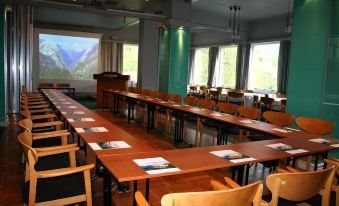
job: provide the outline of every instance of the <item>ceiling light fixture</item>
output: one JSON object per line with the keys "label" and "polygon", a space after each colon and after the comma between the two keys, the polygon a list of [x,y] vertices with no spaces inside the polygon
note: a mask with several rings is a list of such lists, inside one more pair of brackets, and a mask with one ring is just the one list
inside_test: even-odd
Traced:
{"label": "ceiling light fixture", "polygon": [[236,5],[234,5],[229,7],[228,23],[228,27],[227,31],[231,33],[232,35],[232,39],[240,39],[240,13],[241,7]]}
{"label": "ceiling light fixture", "polygon": [[284,30],[285,32],[290,33],[292,32],[292,17],[290,9],[290,6],[291,0],[289,0],[288,3],[288,10],[286,18],[286,24]]}

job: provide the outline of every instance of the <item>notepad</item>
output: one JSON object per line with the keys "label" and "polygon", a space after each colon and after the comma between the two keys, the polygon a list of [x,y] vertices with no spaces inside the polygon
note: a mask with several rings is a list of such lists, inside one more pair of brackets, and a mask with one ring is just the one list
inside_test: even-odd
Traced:
{"label": "notepad", "polygon": [[157,157],[155,158],[137,159],[133,160],[135,163],[143,169],[144,169],[146,173],[151,174],[156,174],[172,172],[180,171],[180,169],[175,166],[165,159],[161,157]]}
{"label": "notepad", "polygon": [[329,144],[330,142],[331,141],[321,138],[318,138],[314,139],[310,139],[309,141],[323,144]]}
{"label": "notepad", "polygon": [[193,108],[189,110],[192,111],[200,111],[204,109],[199,108]]}
{"label": "notepad", "polygon": [[247,120],[242,120],[239,122],[247,124],[253,124],[258,122],[254,120],[245,119]]}
{"label": "notepad", "polygon": [[70,122],[91,122],[96,121],[92,118],[68,118],[67,120]]}
{"label": "notepad", "polygon": [[286,152],[290,154],[296,154],[308,152],[307,150],[303,149],[295,148],[289,145],[281,143],[278,143],[274,144],[270,144],[265,146],[275,149],[281,150]]}
{"label": "notepad", "polygon": [[68,109],[74,109],[78,107],[74,106],[57,106],[58,109],[63,109],[61,108]]}
{"label": "notepad", "polygon": [[78,114],[86,114],[82,111],[70,111],[66,112],[64,111],[60,113],[64,114],[62,115],[66,115],[69,114],[67,115]]}
{"label": "notepad", "polygon": [[332,147],[338,148],[339,147],[339,143],[330,145]]}
{"label": "notepad", "polygon": [[63,104],[68,105],[72,103],[70,102],[61,102],[61,104]]}
{"label": "notepad", "polygon": [[93,132],[108,132],[108,130],[104,127],[91,127],[87,128],[75,128],[75,129],[78,133]]}
{"label": "notepad", "polygon": [[283,133],[288,133],[293,132],[282,128],[273,128],[272,130]]}
{"label": "notepad", "polygon": [[219,157],[221,157],[234,163],[237,163],[251,161],[257,160],[256,159],[240,153],[232,150],[220,150],[218,151],[214,151],[210,152],[210,153]]}
{"label": "notepad", "polygon": [[223,116],[223,114],[217,113],[213,113],[209,115],[217,117]]}
{"label": "notepad", "polygon": [[178,107],[182,105],[175,104],[171,106]]}
{"label": "notepad", "polygon": [[130,144],[129,146],[125,141],[110,141],[108,142],[103,142],[89,143],[93,150],[101,150],[112,149],[116,149],[131,148]]}

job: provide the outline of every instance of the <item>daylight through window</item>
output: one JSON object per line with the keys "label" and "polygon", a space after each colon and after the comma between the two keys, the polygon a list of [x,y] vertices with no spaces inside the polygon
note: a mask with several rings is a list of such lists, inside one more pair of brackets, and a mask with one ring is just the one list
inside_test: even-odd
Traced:
{"label": "daylight through window", "polygon": [[134,44],[123,44],[123,68],[122,70],[124,75],[130,75],[130,80],[134,82],[135,83],[137,82],[138,68],[138,45]]}
{"label": "daylight through window", "polygon": [[197,48],[195,52],[194,66],[193,77],[193,81],[195,85],[206,85],[208,80],[208,71],[209,53],[209,48]]}
{"label": "daylight through window", "polygon": [[237,53],[237,46],[228,46],[226,47],[221,47],[219,53],[220,51],[219,56],[216,65],[216,76],[215,74],[216,80],[216,86],[219,86],[231,88],[235,88],[236,76]]}

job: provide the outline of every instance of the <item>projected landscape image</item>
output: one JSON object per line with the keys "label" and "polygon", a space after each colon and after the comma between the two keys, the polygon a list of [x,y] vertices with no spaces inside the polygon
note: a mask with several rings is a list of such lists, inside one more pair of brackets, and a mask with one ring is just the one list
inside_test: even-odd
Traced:
{"label": "projected landscape image", "polygon": [[75,80],[89,80],[93,79],[92,75],[97,72],[98,56],[99,38],[90,38],[69,36],[46,34],[39,34],[39,61],[40,71],[39,75],[40,79],[52,79]]}

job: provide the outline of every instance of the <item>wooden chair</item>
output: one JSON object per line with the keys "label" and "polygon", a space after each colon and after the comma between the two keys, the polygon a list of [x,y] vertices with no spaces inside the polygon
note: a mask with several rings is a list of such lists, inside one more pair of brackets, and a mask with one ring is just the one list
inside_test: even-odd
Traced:
{"label": "wooden chair", "polygon": [[273,109],[273,104],[274,100],[273,98],[265,97],[261,97],[260,100],[260,108],[262,113],[264,113],[266,111],[272,111]]}
{"label": "wooden chair", "polygon": [[[203,131],[203,125],[204,125],[208,127],[216,127],[216,122],[212,120],[204,119],[202,119],[198,117],[197,120],[197,125],[200,135],[199,139],[198,143],[197,141],[196,142],[197,146],[201,147],[202,143]],[[199,107],[205,109],[210,110],[214,110],[215,106],[215,101],[208,99],[200,99],[199,102]],[[212,135],[213,145],[215,144],[216,130],[212,130]]]}
{"label": "wooden chair", "polygon": [[332,184],[331,190],[335,192],[336,194],[336,205],[339,205],[339,159],[335,159],[335,158],[333,159],[327,159],[323,160],[327,163],[327,168],[330,167],[331,167],[335,166],[336,170],[336,174],[333,179]]}
{"label": "wooden chair", "polygon": [[54,84],[52,83],[39,83],[38,86],[38,88],[53,88],[54,86]]}
{"label": "wooden chair", "polygon": [[205,85],[201,86],[200,85],[199,97],[204,98],[208,98],[209,94],[209,86]]}
{"label": "wooden chair", "polygon": [[244,93],[229,91],[227,93],[227,102],[230,103],[236,104],[239,105],[244,105]]}
{"label": "wooden chair", "polygon": [[[200,125],[200,137],[199,146],[201,143],[203,135],[203,131],[204,127],[206,127],[212,130],[213,146],[215,142],[215,135],[217,131],[218,128],[216,127],[218,126],[216,122],[212,120],[203,120]],[[224,102],[219,102],[217,105],[217,107],[218,111],[224,113],[234,115],[237,111],[237,109],[238,105],[233,104]]]}
{"label": "wooden chair", "polygon": [[296,123],[299,128],[303,130],[312,134],[323,135],[330,135],[332,132],[335,126],[335,125],[333,122],[321,119],[306,117],[300,117],[296,118]]}
{"label": "wooden chair", "polygon": [[[166,125],[166,130],[168,134],[170,134],[172,126],[172,118],[175,114],[176,116],[175,112],[174,112],[170,110],[168,110],[168,113]],[[169,94],[168,97],[168,101],[173,102],[179,104],[181,104],[182,100],[181,95],[171,94]]]}
{"label": "wooden chair", "polygon": [[[67,205],[82,202],[86,202],[87,206],[92,206],[91,187],[90,170],[94,168],[94,164],[87,165],[76,167],[74,159],[71,167],[48,170],[37,171],[35,167],[39,162],[39,158],[47,155],[51,155],[60,152],[59,148],[57,149],[36,150],[27,144],[26,145],[25,135],[19,136],[19,141],[23,147],[27,167],[26,172],[26,178],[23,191],[23,198],[25,205],[32,206],[37,205]],[[71,150],[71,148],[62,148],[65,150]]]}
{"label": "wooden chair", "polygon": [[219,102],[221,91],[217,90],[210,90],[209,93],[209,99],[213,100],[217,102]]}
{"label": "wooden chair", "polygon": [[281,112],[286,112],[286,110],[287,100],[285,99],[283,99],[279,102],[281,102],[280,107]]}
{"label": "wooden chair", "polygon": [[[185,135],[183,136],[186,136],[187,128],[187,122],[189,122],[196,123],[195,140],[197,144],[199,129],[197,123],[197,117],[194,115],[189,114],[185,114],[184,117],[184,129]],[[198,98],[193,96],[187,96],[189,97],[184,97],[184,103],[187,105],[191,106],[196,107],[198,102]]]}
{"label": "wooden chair", "polygon": [[[168,112],[169,113],[167,108],[157,106],[155,114],[155,128],[159,127],[158,126],[159,121],[160,123],[164,122],[165,124],[167,123],[168,116]],[[169,96],[168,95],[167,93],[159,92],[158,95],[159,99],[163,100],[164,101],[168,101]],[[165,131],[167,131],[167,125],[166,125],[165,126]],[[162,118],[163,117],[165,118]]]}
{"label": "wooden chair", "polygon": [[155,90],[150,90],[149,95],[150,97],[155,98],[159,98],[159,91]]}
{"label": "wooden chair", "polygon": [[[266,182],[267,186],[272,193],[272,197],[270,202],[266,203],[263,202],[262,205],[277,206],[281,204],[280,201],[287,201],[298,202],[307,200],[320,193],[322,193],[322,206],[329,206],[331,186],[335,171],[333,167],[324,170],[313,172],[301,172],[293,168],[287,167],[287,169],[277,169],[281,173],[272,174],[266,177]],[[279,197],[285,199],[279,201]]]}
{"label": "wooden chair", "polygon": [[189,86],[189,96],[198,96],[198,91],[197,86]]}
{"label": "wooden chair", "polygon": [[[177,193],[173,193],[164,195],[161,200],[161,206],[186,206],[190,205],[199,206],[252,206],[260,206],[263,189],[263,184],[259,181],[252,184],[246,186],[240,187],[240,186],[232,188],[233,187],[229,187],[214,191],[195,192]],[[150,206],[147,202],[141,192],[137,191],[135,194],[135,198],[138,206]],[[214,187],[214,182],[211,182],[213,188]],[[235,182],[231,184],[236,184]]]}
{"label": "wooden chair", "polygon": [[38,121],[44,120],[49,121],[55,121],[56,119],[56,115],[54,114],[49,114],[35,115],[31,115],[31,113],[27,110],[23,110],[19,113],[25,118],[27,118],[32,120],[33,122]]}
{"label": "wooden chair", "polygon": [[133,93],[134,93],[134,91],[135,87],[128,87],[128,92]]}
{"label": "wooden chair", "polygon": [[[331,135],[331,134],[334,129],[335,125],[333,122],[321,119],[306,117],[297,117],[296,119],[296,123],[299,128],[303,130],[312,134],[321,135]],[[314,158],[314,156],[310,155],[312,156],[308,156],[306,160],[306,170],[310,170],[312,161]],[[321,155],[318,157],[322,158]],[[296,159],[293,160],[296,161]]]}
{"label": "wooden chair", "polygon": [[[261,111],[259,109],[251,107],[239,106],[237,110],[238,117],[239,116],[248,119],[255,120],[259,120]],[[244,130],[236,127],[234,127],[230,129],[229,134],[229,135],[235,139],[235,142],[241,142],[244,140],[246,141],[248,135],[249,137],[250,133],[248,130],[244,136]]]}
{"label": "wooden chair", "polygon": [[142,88],[136,87],[133,89],[133,93],[140,94],[142,94]]}

